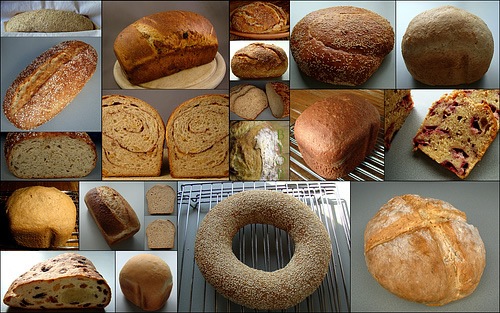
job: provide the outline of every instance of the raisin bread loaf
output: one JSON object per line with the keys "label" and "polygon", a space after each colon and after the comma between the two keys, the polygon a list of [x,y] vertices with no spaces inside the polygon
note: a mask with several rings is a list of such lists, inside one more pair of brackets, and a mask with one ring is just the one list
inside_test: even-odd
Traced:
{"label": "raisin bread loaf", "polygon": [[177,107],[169,117],[166,128],[166,139],[168,150],[168,158],[171,176],[175,178],[220,178],[229,177],[229,96],[221,94],[201,95],[186,101]]}
{"label": "raisin bread loaf", "polygon": [[159,176],[161,172],[165,133],[165,127],[161,116],[151,105],[135,97],[122,95],[107,95],[102,97],[102,173],[103,177],[124,176]]}
{"label": "raisin bread loaf", "polygon": [[385,110],[384,145],[387,152],[390,149],[391,143],[396,133],[401,127],[412,110],[414,106],[410,90],[384,90],[384,106]]}
{"label": "raisin bread loaf", "polygon": [[256,1],[241,6],[232,11],[230,15],[230,25],[231,29],[239,32],[256,34],[275,33],[283,32],[289,30],[289,15],[283,8],[270,2]]}
{"label": "raisin bread loaf", "polygon": [[102,276],[96,269],[93,263],[85,257],[74,253],[64,253],[35,265],[28,271],[13,281],[3,299],[5,304],[11,307],[27,309],[103,309],[110,303],[112,295],[110,286]]}
{"label": "raisin bread loaf", "polygon": [[149,224],[146,228],[147,244],[148,248],[153,249],[173,249],[175,245],[175,240],[176,228],[174,224],[170,220],[162,219],[156,219]]}
{"label": "raisin bread loaf", "polygon": [[268,100],[265,92],[261,89],[253,85],[247,84],[242,84],[234,86],[230,89],[230,110],[239,116],[247,120],[253,120],[264,110],[268,107]]}
{"label": "raisin bread loaf", "polygon": [[171,214],[174,212],[175,204],[177,200],[177,195],[173,188],[167,185],[163,185],[157,184],[152,187],[147,191],[146,196],[148,210],[149,214]]}
{"label": "raisin bread loaf", "polygon": [[7,133],[4,149],[7,166],[10,172],[19,178],[35,179],[40,178],[75,178],[87,176],[95,168],[97,160],[97,154],[95,145],[87,133],[79,132],[17,132],[17,133]]}
{"label": "raisin bread loaf", "polygon": [[433,103],[413,140],[414,151],[420,150],[436,162],[452,172],[462,179],[466,178],[475,166],[482,158],[484,154],[497,135],[498,129],[498,123],[487,101],[479,102],[468,97],[466,92],[461,91],[446,94]]}

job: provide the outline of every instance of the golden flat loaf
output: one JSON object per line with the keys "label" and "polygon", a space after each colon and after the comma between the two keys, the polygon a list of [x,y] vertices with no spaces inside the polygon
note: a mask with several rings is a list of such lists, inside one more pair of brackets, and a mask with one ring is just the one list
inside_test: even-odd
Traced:
{"label": "golden flat loaf", "polygon": [[404,299],[432,306],[439,306],[468,296],[475,290],[481,278],[485,265],[485,248],[477,228],[467,223],[466,214],[445,201],[408,194],[394,197],[384,204],[366,226],[364,237],[364,248],[366,264],[370,273],[387,290]]}
{"label": "golden flat loaf", "polygon": [[136,21],[124,29],[116,38],[114,44],[114,52],[121,67],[129,81],[133,84],[140,84],[173,74],[182,70],[209,63],[215,58],[218,48],[218,39],[214,28],[208,19],[197,13],[185,11],[165,11],[146,16]]}

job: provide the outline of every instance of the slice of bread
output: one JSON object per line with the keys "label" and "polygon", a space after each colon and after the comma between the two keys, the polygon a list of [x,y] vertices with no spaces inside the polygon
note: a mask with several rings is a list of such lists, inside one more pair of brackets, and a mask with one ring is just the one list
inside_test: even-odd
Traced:
{"label": "slice of bread", "polygon": [[173,214],[174,210],[176,198],[176,193],[173,188],[167,185],[161,185],[157,184],[159,185],[155,185],[148,190],[146,194],[147,205],[149,214]]}
{"label": "slice of bread", "polygon": [[399,90],[384,90],[384,106],[385,110],[384,145],[387,152],[390,148],[391,144],[394,137],[398,131],[402,126],[414,107],[414,105],[410,90],[406,89]]}
{"label": "slice of bread", "polygon": [[273,116],[277,118],[281,118],[289,116],[290,102],[290,97],[289,86],[282,82],[270,82],[266,84],[266,93],[268,100],[269,106],[271,110]]}
{"label": "slice of bread", "polygon": [[268,107],[268,100],[265,92],[259,88],[255,86],[247,84],[240,84],[242,85],[237,85],[231,88],[230,93],[230,110],[242,118],[249,120],[254,120],[262,111]]}
{"label": "slice of bread", "polygon": [[175,246],[175,239],[176,227],[171,221],[162,219],[157,219],[148,224],[146,229],[147,243],[149,249],[173,249]]}

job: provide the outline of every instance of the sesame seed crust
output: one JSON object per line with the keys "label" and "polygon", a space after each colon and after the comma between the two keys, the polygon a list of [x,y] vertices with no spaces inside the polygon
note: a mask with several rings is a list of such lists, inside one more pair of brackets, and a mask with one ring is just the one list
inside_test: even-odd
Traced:
{"label": "sesame seed crust", "polygon": [[[299,303],[316,290],[322,282],[326,274],[331,256],[331,242],[325,228],[319,219],[307,205],[292,196],[275,191],[254,190],[240,192],[222,201],[210,210],[201,223],[196,236],[195,249],[195,260],[205,279],[221,294],[232,301],[250,308],[270,310],[289,308]],[[272,272],[268,272],[251,268],[239,261],[232,251],[232,240],[238,230],[248,224],[270,224],[287,232],[294,241],[295,251],[289,263],[284,267]]]}

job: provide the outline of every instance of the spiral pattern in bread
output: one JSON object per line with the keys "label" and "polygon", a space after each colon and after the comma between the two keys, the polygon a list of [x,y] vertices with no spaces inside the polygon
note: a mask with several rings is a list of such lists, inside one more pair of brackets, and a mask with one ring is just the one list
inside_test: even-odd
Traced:
{"label": "spiral pattern in bread", "polygon": [[[331,253],[331,242],[325,228],[319,219],[307,205],[292,196],[277,191],[259,190],[238,192],[222,201],[212,208],[202,221],[196,235],[195,250],[195,260],[203,276],[218,292],[232,301],[250,308],[271,310],[288,308],[299,303],[315,291],[322,282],[327,272]],[[287,265],[279,270],[268,272],[251,268],[239,261],[232,250],[232,240],[238,230],[246,225],[255,223],[269,224],[288,232],[295,245],[295,252]]]}

